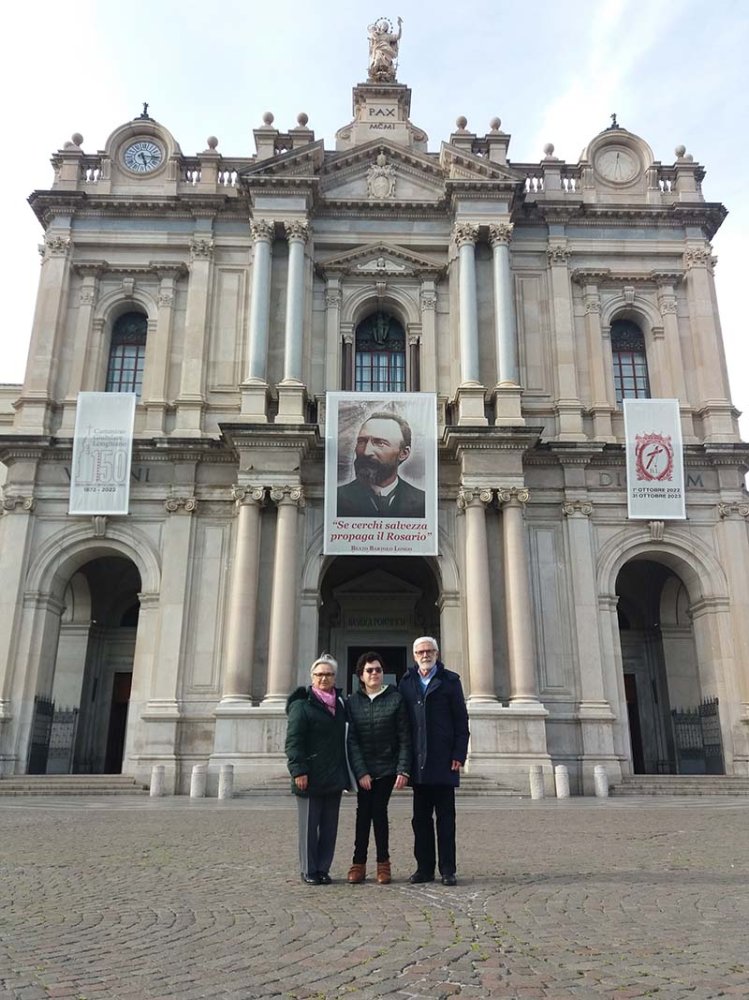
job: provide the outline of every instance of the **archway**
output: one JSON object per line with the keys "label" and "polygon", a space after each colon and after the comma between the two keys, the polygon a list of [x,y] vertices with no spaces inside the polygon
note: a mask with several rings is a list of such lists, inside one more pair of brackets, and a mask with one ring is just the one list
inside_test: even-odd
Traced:
{"label": "archway", "polygon": [[690,598],[685,584],[673,570],[661,563],[644,559],[635,559],[625,564],[619,572],[616,583],[619,629],[633,768],[634,773],[653,774],[682,773],[693,770],[675,724],[674,712],[681,709],[697,710],[702,698],[698,662],[690,610]]}
{"label": "archway", "polygon": [[416,637],[423,634],[433,635],[439,640],[439,582],[429,560],[417,557],[344,557],[335,558],[326,569],[321,585],[318,648],[329,650],[339,662],[339,681],[347,693],[351,692],[353,669],[360,652],[372,649],[382,653],[389,681],[396,684],[411,662],[411,644]]}

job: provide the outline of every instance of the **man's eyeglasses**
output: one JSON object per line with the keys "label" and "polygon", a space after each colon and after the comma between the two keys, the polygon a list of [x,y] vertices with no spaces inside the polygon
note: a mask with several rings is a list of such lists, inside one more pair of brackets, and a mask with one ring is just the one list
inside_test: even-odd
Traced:
{"label": "man's eyeglasses", "polygon": [[365,667],[364,670],[368,673],[382,673],[382,668],[380,667]]}
{"label": "man's eyeglasses", "polygon": [[428,656],[430,657],[437,654],[437,650],[433,649],[425,649],[421,650],[415,650],[414,653],[415,656],[420,657]]}
{"label": "man's eyeglasses", "polygon": [[321,672],[313,674],[314,677],[320,679],[327,678],[331,678],[336,675],[332,672]]}

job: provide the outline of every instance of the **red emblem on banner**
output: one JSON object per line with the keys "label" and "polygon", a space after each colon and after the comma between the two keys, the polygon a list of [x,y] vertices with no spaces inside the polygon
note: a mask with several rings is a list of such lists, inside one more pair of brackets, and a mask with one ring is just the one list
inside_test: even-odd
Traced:
{"label": "red emblem on banner", "polygon": [[655,433],[636,435],[635,444],[635,467],[638,480],[655,481],[671,481],[673,477],[674,454],[671,437]]}

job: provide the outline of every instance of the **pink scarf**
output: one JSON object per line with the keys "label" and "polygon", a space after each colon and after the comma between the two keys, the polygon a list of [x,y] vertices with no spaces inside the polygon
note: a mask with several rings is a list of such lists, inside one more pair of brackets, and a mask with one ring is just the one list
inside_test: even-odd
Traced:
{"label": "pink scarf", "polygon": [[335,690],[328,692],[312,686],[311,690],[314,695],[320,700],[328,711],[334,716],[336,712],[336,703],[337,695]]}

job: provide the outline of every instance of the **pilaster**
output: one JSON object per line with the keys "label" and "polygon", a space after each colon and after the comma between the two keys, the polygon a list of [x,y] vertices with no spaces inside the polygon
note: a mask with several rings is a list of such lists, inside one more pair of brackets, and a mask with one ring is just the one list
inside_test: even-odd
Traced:
{"label": "pilaster", "polygon": [[558,395],[555,406],[558,420],[558,436],[560,440],[583,440],[582,414],[577,379],[577,365],[568,262],[571,256],[566,239],[552,238],[547,251],[550,273],[551,308],[556,352],[557,391]]}
{"label": "pilaster", "polygon": [[242,416],[255,423],[266,423],[269,392],[266,375],[270,312],[271,257],[274,228],[273,222],[259,219],[252,222],[252,231],[254,254],[252,271],[248,342],[248,364],[247,375],[240,388]]}
{"label": "pilaster", "polygon": [[180,436],[200,435],[205,404],[204,376],[208,307],[214,249],[214,239],[201,235],[193,238],[190,248],[191,258],[187,297],[183,353],[181,361],[179,394],[176,401],[177,407],[175,433]]}

